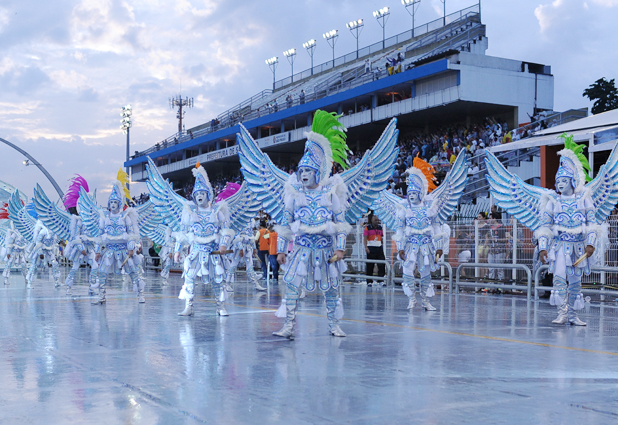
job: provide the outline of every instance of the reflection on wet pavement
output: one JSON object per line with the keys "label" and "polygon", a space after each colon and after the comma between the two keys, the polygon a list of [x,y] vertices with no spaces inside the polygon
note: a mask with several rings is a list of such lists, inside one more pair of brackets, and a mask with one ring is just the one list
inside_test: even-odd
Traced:
{"label": "reflection on wet pavement", "polygon": [[271,336],[283,323],[274,316],[285,286],[270,287],[267,293],[255,292],[240,273],[228,306],[230,317],[217,317],[210,287],[198,285],[194,317],[177,317],[184,303],[176,298],[181,285],[179,274],[170,276],[170,285],[162,287],[159,275],[147,272],[146,304],[138,304],[136,295],[119,278],[109,286],[107,305],[91,307],[86,285],[76,285],[71,299],[47,280],[37,279],[32,290],[27,290],[20,275],[11,278],[11,284],[0,289],[0,373],[3,378],[0,393],[0,423],[76,423],[143,424],[244,423],[293,424],[316,423],[493,423],[616,423],[618,419],[618,310],[614,303],[588,305],[580,316],[589,324],[586,328],[551,325],[557,311],[545,302],[527,303],[524,296],[459,294],[439,294],[432,300],[437,312],[406,311],[408,301],[401,290],[343,285],[345,317],[341,325],[348,337],[330,337],[322,295],[314,293],[301,302],[295,342]]}

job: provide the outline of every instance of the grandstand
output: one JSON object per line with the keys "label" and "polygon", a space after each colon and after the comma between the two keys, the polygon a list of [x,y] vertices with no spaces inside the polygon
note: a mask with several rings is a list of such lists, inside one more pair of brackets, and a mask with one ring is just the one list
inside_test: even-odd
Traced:
{"label": "grandstand", "polygon": [[[314,110],[321,109],[343,114],[342,123],[348,127],[348,143],[355,152],[361,153],[376,141],[389,120],[396,117],[401,134],[430,132],[434,129],[457,125],[469,126],[491,116],[513,129],[529,121],[539,111],[553,111],[553,77],[549,66],[522,61],[486,56],[488,44],[485,27],[481,22],[480,5],[475,5],[414,29],[414,39],[408,31],[386,40],[383,48],[382,41],[349,54],[275,82],[272,89],[267,89],[220,114],[217,118],[156,143],[149,149],[135,154],[125,165],[131,168],[133,181],[143,181],[146,177],[144,166],[147,155],[153,159],[164,176],[174,182],[177,188],[182,187],[191,175],[187,170],[200,161],[214,179],[239,169],[235,136],[241,122],[276,163],[284,167],[294,163],[302,154],[305,132],[309,131]],[[389,71],[385,67],[386,59],[399,55],[403,58],[399,68]]]}

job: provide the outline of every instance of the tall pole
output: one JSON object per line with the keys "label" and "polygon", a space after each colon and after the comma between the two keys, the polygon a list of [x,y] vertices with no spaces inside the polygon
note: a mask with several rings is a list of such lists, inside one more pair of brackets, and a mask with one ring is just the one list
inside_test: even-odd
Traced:
{"label": "tall pole", "polygon": [[55,180],[41,164],[33,157],[28,153],[24,150],[12,143],[0,137],[0,142],[4,143],[9,146],[16,150],[25,156],[32,164],[36,165],[39,169],[45,176],[50,182],[62,200],[64,194]]}
{"label": "tall pole", "polygon": [[390,15],[390,9],[389,7],[385,7],[373,12],[373,15],[381,26],[382,26],[383,30],[383,50],[385,47],[385,29],[386,23]]}
{"label": "tall pole", "polygon": [[[130,154],[130,140],[129,127],[127,130],[126,153],[126,162],[130,161],[129,160]],[[130,175],[129,166],[126,166],[125,172],[126,170],[127,175]],[[129,181],[131,180],[130,178]]]}
{"label": "tall pole", "polygon": [[414,38],[415,20],[415,13],[418,8],[420,5],[421,0],[401,0],[402,5],[405,7],[407,12],[411,15],[412,19],[411,38]]}
{"label": "tall pole", "polygon": [[273,74],[273,92],[275,89],[275,81],[276,83],[275,76],[276,69],[278,62],[278,57],[272,57],[272,58],[265,60],[265,62],[269,67],[271,70]]}
{"label": "tall pole", "polygon": [[308,51],[306,52],[310,55],[311,61],[311,75],[313,75],[313,68],[314,64],[313,60],[314,50],[316,46],[316,42],[315,39],[312,39],[308,41],[304,43],[303,42],[303,47]]}
{"label": "tall pole", "polygon": [[177,118],[179,119],[178,130],[179,137],[182,133],[182,123],[184,112],[183,107],[193,108],[193,98],[185,97],[183,100],[180,94],[178,97],[170,98],[169,100],[170,108],[173,109],[178,107]]}
{"label": "tall pole", "polygon": [[[129,132],[132,125],[131,117],[132,115],[132,109],[131,105],[127,105],[122,107],[122,111],[121,115],[122,119],[120,128],[125,132],[127,137],[126,146],[126,162],[128,162],[130,157],[130,136]],[[130,175],[130,169],[128,165],[125,168],[127,175]]]}
{"label": "tall pole", "polygon": [[356,39],[356,43],[357,47],[356,52],[356,57],[358,60],[359,54],[359,37],[364,27],[364,23],[363,19],[357,19],[359,20],[352,21],[346,24],[347,28],[349,29],[351,33]]}

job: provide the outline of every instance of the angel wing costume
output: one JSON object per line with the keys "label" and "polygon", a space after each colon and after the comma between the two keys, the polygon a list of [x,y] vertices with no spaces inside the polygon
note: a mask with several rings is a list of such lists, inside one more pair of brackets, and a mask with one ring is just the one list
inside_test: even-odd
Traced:
{"label": "angel wing costume", "polygon": [[[122,269],[128,275],[133,283],[139,303],[144,303],[145,299],[143,295],[144,283],[139,277],[138,272],[139,265],[135,256],[136,242],[140,238],[139,227],[140,217],[135,209],[129,207],[125,209],[128,190],[125,185],[126,174],[120,169],[117,179],[112,186],[106,209],[98,207],[93,199],[86,192],[82,186],[80,190],[80,194],[77,206],[87,231],[95,240],[95,260],[99,265],[98,283],[92,288],[98,297],[91,303],[95,305],[103,305],[106,301],[106,282],[115,274],[120,274]],[[147,205],[146,208],[152,209],[152,205]]]}
{"label": "angel wing costume", "polygon": [[[90,265],[89,286],[95,288],[98,275],[98,264],[95,260],[95,238],[87,231],[82,219],[78,214],[76,206],[79,198],[79,191],[82,186],[87,193],[89,189],[86,180],[78,175],[72,179],[63,201],[64,205],[70,213],[62,210],[50,200],[38,184],[35,188],[34,204],[40,220],[61,239],[68,241],[64,251],[65,258],[73,263],[65,282],[67,295],[71,295],[74,282],[77,271],[84,262]],[[89,290],[89,295],[93,295],[93,288]]]}
{"label": "angel wing costume", "polygon": [[42,221],[38,219],[34,204],[32,201],[24,207],[17,191],[16,191],[11,198],[8,206],[9,216],[17,230],[29,244],[26,250],[27,257],[30,262],[30,266],[26,278],[28,288],[32,288],[32,282],[36,271],[39,266],[49,263],[52,263],[52,274],[56,287],[60,286],[59,279],[60,275],[59,264],[56,258],[56,252],[58,241],[58,237],[49,229],[45,227]]}
{"label": "angel wing costume", "polygon": [[[448,248],[450,229],[445,224],[454,211],[466,186],[468,170],[465,151],[461,151],[441,185],[435,188],[432,166],[417,157],[414,161],[413,166],[406,170],[407,178],[407,201],[385,191],[381,191],[379,199],[373,204],[374,211],[387,227],[393,229],[396,233],[394,238],[403,264],[403,289],[409,300],[408,309],[412,309],[416,304],[415,294],[418,288],[422,300],[422,307],[429,311],[436,310],[427,299],[435,295],[431,281],[431,272],[437,270],[436,253]],[[420,273],[420,283],[417,287],[414,276],[415,268]]]}
{"label": "angel wing costume", "polygon": [[[255,248],[254,232],[255,224],[255,220],[251,219],[245,227],[237,232],[231,243],[231,249],[233,252],[223,257],[226,267],[226,274],[225,279],[226,289],[229,293],[234,291],[232,284],[235,279],[235,273],[240,263],[244,263],[247,275],[255,290],[262,291],[266,291],[266,289],[260,285],[258,277],[254,269],[253,256]],[[227,199],[238,191],[241,186],[235,183],[227,183],[225,188],[217,197],[217,202]]]}
{"label": "angel wing costume", "polygon": [[16,231],[12,220],[2,220],[2,225],[0,225],[0,244],[2,247],[2,253],[1,255],[5,263],[5,267],[3,272],[4,282],[5,285],[9,285],[9,280],[12,268],[14,267],[19,268],[25,280],[27,271],[27,263],[25,250],[26,248],[26,241],[20,233]]}
{"label": "angel wing costume", "polygon": [[206,172],[199,162],[193,172],[195,179],[192,195],[194,201],[193,205],[175,193],[169,184],[161,175],[150,158],[147,166],[148,178],[147,183],[155,209],[161,216],[165,224],[171,227],[176,240],[175,253],[179,253],[185,244],[190,246],[189,255],[185,258],[183,276],[185,280],[178,298],[185,300],[185,309],[178,315],[185,316],[193,316],[193,307],[195,279],[201,278],[204,283],[211,283],[217,304],[216,311],[221,316],[228,316],[225,306],[227,294],[223,285],[225,271],[220,252],[226,250],[237,231],[241,230],[256,213],[259,208],[255,195],[243,184],[237,193],[224,201],[215,203],[214,193]]}
{"label": "angel wing costume", "polygon": [[353,223],[364,213],[385,187],[392,174],[398,151],[396,144],[398,135],[395,118],[391,121],[374,147],[366,153],[357,165],[341,174],[330,175],[334,161],[347,168],[347,146],[345,142],[345,128],[339,123],[337,115],[318,110],[313,118],[312,131],[306,134],[307,139],[304,154],[299,163],[297,173],[289,175],[276,167],[267,155],[262,152],[247,130],[241,125],[237,138],[240,150],[239,155],[243,174],[249,186],[256,194],[263,207],[277,225],[274,230],[278,233],[277,250],[279,254],[287,254],[289,242],[293,240],[294,248],[286,260],[283,280],[286,285],[286,293],[277,315],[286,318],[283,328],[273,335],[293,338],[297,304],[303,284],[309,292],[319,288],[325,295],[330,332],[333,336],[346,336],[339,326],[343,310],[338,290],[345,265],[343,261],[328,262],[334,254],[343,255],[347,236]]}
{"label": "angel wing costume", "polygon": [[[589,169],[588,161],[581,153],[582,147],[572,142],[572,137],[563,136],[566,148],[559,152],[560,163],[556,178],[556,191],[533,186],[525,183],[517,176],[508,171],[493,154],[487,152],[486,162],[488,173],[486,177],[496,203],[534,232],[534,237],[538,242],[541,255],[545,250],[550,265],[549,272],[554,274],[550,303],[558,308],[558,316],[552,323],[586,326],[577,316],[576,311],[584,307],[583,297],[581,291],[581,275],[590,273],[590,267],[599,261],[603,261],[607,237],[606,219],[618,201],[618,153],[613,149],[606,164],[602,166],[596,178],[587,184],[585,168]],[[577,260],[584,255],[589,255],[577,265]]]}

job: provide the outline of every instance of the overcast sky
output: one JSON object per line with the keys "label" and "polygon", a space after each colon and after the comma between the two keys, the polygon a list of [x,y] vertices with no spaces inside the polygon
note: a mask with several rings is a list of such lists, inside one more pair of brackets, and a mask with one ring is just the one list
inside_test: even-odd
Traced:
{"label": "overcast sky", "polygon": [[[0,15],[0,136],[28,151],[47,168],[63,189],[74,172],[83,175],[99,193],[106,192],[124,159],[126,139],[119,128],[120,108],[130,102],[134,110],[130,151],[143,150],[177,131],[175,113],[168,107],[168,98],[179,93],[194,97],[195,107],[186,113],[186,129],[205,122],[230,107],[271,86],[273,74],[263,60],[276,55],[280,57],[277,79],[290,75],[290,68],[281,52],[293,47],[298,50],[295,72],[309,67],[310,61],[301,43],[316,38],[315,64],[328,61],[332,53],[321,34],[335,28],[341,32],[335,51],[338,57],[355,49],[355,40],[344,26],[349,20],[365,18],[365,27],[360,39],[361,47],[381,40],[381,28],[372,16],[372,11],[388,5],[392,12],[386,28],[387,37],[408,30],[412,21],[399,0],[75,0],[1,0]],[[615,19],[618,15],[618,0],[482,0],[482,18],[489,40],[489,55],[549,64],[555,77],[555,111],[592,105],[580,94],[599,77],[617,78]],[[55,196],[52,187],[35,167],[22,165],[23,156],[5,145],[0,145],[0,179],[13,184],[30,196],[37,181],[50,196]],[[416,16],[416,24],[438,19],[442,12],[442,0],[422,0]],[[447,14],[477,3],[473,0],[446,0]]]}

